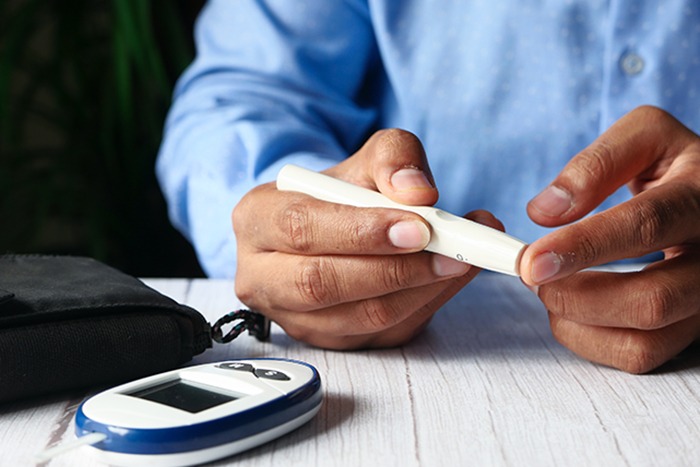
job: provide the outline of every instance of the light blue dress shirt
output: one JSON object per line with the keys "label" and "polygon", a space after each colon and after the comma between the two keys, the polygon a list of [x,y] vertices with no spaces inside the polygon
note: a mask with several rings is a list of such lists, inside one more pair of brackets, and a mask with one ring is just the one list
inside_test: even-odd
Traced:
{"label": "light blue dress shirt", "polygon": [[[700,3],[695,0],[450,0],[220,0],[207,3],[196,25],[197,57],[178,83],[156,169],[169,205],[171,220],[194,245],[206,273],[217,278],[235,275],[236,248],[230,220],[231,208],[254,186],[274,179],[281,165],[292,162],[321,171],[353,153],[378,128],[399,127],[415,133],[423,142],[440,194],[439,206],[460,215],[477,208],[491,210],[512,234],[529,242],[547,233],[527,218],[525,205],[558,174],[567,161],[623,115],[642,103],[662,107],[696,132],[700,129]],[[612,196],[602,208],[628,198],[624,188]]]}

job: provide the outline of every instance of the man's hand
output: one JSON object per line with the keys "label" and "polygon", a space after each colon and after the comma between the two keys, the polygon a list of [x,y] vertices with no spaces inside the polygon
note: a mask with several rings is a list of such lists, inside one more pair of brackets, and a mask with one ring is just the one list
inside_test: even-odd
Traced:
{"label": "man's hand", "polygon": [[[238,246],[237,295],[247,305],[263,313],[282,327],[290,336],[320,347],[342,349],[399,345],[409,340],[425,327],[437,309],[474,277],[478,269],[446,257],[421,251],[430,239],[429,225],[419,216],[407,211],[384,209],[363,209],[321,201],[299,193],[277,191],[275,184],[265,184],[249,192],[233,210],[233,224]],[[377,133],[354,155],[325,173],[380,192],[397,202],[412,205],[433,205],[438,197],[422,146],[415,136],[399,130],[385,130]],[[489,213],[475,212],[472,218],[497,228],[503,228]]]}
{"label": "man's hand", "polygon": [[[670,359],[700,337],[700,138],[667,113],[652,107],[642,107],[625,116],[568,164],[550,186],[529,203],[528,212],[533,221],[546,226],[560,226],[580,219],[622,185],[627,184],[634,195],[630,201],[562,228],[536,241],[526,250],[521,263],[522,279],[531,286],[538,286],[538,295],[548,309],[553,333],[560,342],[585,358],[633,373],[648,372]],[[664,259],[637,273],[619,274],[596,272],[576,272],[586,268],[625,258],[631,258],[663,250]]]}

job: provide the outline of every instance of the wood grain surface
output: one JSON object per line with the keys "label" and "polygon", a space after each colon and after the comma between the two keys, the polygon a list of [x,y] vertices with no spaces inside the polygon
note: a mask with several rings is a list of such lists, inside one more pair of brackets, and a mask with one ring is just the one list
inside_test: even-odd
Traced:
{"label": "wood grain surface", "polygon": [[[293,341],[274,325],[270,342],[262,343],[244,334],[230,344],[218,345],[194,359],[193,363],[252,357],[283,357],[308,361],[320,371],[325,398],[323,408],[311,422],[285,437],[212,465],[279,466],[434,466],[491,465],[576,466],[700,466],[700,352],[696,346],[652,375],[633,376],[581,360],[553,340],[542,304],[517,279],[484,272],[437,314],[427,331],[410,344],[396,349],[349,352],[324,351]],[[35,453],[73,439],[73,414],[85,393],[0,405],[0,466],[35,465]],[[231,281],[145,279],[146,283],[170,296],[199,310],[212,322],[238,305]],[[43,465],[75,467],[97,465],[82,449],[64,454]]]}

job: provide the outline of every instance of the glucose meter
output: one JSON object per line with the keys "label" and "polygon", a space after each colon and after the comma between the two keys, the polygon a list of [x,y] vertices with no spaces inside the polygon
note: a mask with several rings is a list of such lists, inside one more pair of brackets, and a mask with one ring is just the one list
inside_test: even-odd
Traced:
{"label": "glucose meter", "polygon": [[91,437],[94,444],[85,447],[99,460],[112,465],[182,466],[205,463],[243,451],[271,440],[293,430],[310,420],[319,411],[322,401],[321,382],[317,370],[307,363],[283,359],[247,359],[206,364],[172,371],[134,381],[99,393],[80,404],[75,417],[76,434],[79,438]]}

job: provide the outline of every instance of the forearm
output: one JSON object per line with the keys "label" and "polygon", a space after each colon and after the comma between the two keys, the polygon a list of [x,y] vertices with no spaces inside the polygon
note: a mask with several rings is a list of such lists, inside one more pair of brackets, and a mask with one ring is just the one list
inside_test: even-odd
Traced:
{"label": "forearm", "polygon": [[[235,270],[235,245],[230,225],[230,211],[243,195],[255,186],[273,179],[282,164],[292,162],[317,170],[323,169],[346,157],[361,141],[373,122],[374,113],[355,104],[354,100],[373,52],[371,34],[363,19],[345,5],[318,7],[316,22],[294,11],[288,2],[271,3],[265,11],[256,2],[209,3],[198,20],[197,35],[198,56],[178,83],[157,165],[158,176],[168,202],[172,221],[194,245],[206,272],[213,276],[232,276]],[[336,73],[328,74],[328,63],[337,63]],[[288,24],[278,24],[282,17]],[[317,26],[304,26],[310,21]]]}

